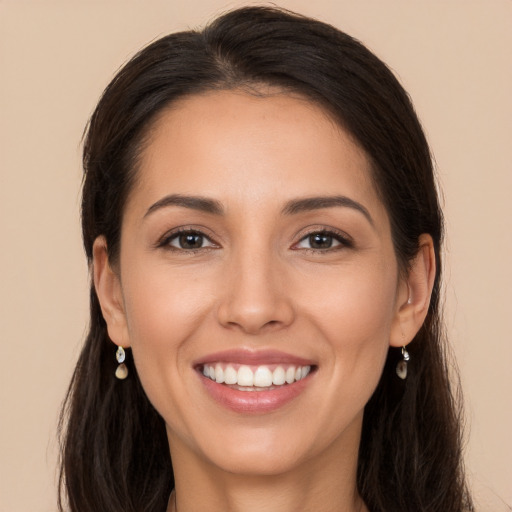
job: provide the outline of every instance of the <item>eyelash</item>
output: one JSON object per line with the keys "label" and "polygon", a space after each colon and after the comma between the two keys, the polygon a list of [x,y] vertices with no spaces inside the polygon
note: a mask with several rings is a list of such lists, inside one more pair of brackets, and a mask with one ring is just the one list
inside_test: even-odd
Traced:
{"label": "eyelash", "polygon": [[[315,229],[303,235],[299,241],[292,246],[292,250],[302,250],[313,253],[322,253],[334,251],[346,248],[354,248],[353,242],[346,234],[330,229]],[[187,228],[181,228],[167,234],[155,245],[159,248],[165,248],[169,250],[182,252],[193,253],[219,247],[213,240],[203,232],[199,230]],[[170,243],[177,240],[183,235],[190,236],[197,236],[202,238],[202,241],[208,241],[210,245],[194,248],[175,247]],[[337,242],[337,245],[324,248],[302,247],[297,247],[304,241],[314,236],[321,236],[331,238],[333,242]]]}
{"label": "eyelash", "polygon": [[304,250],[311,253],[323,253],[335,251],[348,248],[353,248],[355,243],[344,233],[331,229],[327,229],[314,229],[304,235],[293,247],[294,248],[304,241],[314,236],[322,236],[330,238],[339,244],[325,248],[316,248],[308,247],[298,248],[294,250]]}
{"label": "eyelash", "polygon": [[[180,228],[167,234],[156,244],[158,248],[165,248],[172,251],[186,252],[189,253],[195,253],[199,251],[208,250],[219,246],[211,240],[211,238],[201,231],[196,229],[186,228]],[[175,240],[179,240],[179,237],[184,236],[196,236],[200,237],[204,240],[208,241],[211,245],[205,247],[191,248],[176,247],[170,244]]]}

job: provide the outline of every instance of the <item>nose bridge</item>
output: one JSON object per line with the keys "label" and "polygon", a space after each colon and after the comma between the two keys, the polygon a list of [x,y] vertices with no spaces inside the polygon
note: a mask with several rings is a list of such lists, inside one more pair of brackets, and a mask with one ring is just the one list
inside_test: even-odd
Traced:
{"label": "nose bridge", "polygon": [[247,244],[234,250],[227,263],[227,278],[223,284],[224,288],[219,309],[219,320],[223,325],[232,327],[236,326],[246,332],[254,334],[272,327],[277,328],[288,325],[293,319],[293,310],[291,302],[287,295],[282,265],[278,256],[269,248],[261,244]]}

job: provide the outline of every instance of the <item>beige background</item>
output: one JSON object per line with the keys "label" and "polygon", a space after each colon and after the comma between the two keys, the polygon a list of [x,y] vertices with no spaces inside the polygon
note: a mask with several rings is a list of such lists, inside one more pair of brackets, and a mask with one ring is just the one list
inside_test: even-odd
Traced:
{"label": "beige background", "polygon": [[[196,27],[224,9],[245,3],[219,0],[117,1],[70,0],[0,1],[0,387],[1,409],[0,438],[0,512],[55,511],[56,417],[78,352],[87,319],[87,274],[79,233],[80,137],[95,102],[115,70],[143,44],[170,31]],[[512,371],[512,342],[509,328],[512,317],[512,207],[512,98],[512,0],[455,1],[409,0],[281,0],[278,4],[326,20],[364,41],[395,70],[413,98],[435,153],[443,191],[448,230],[446,287],[448,328],[460,366],[467,405],[468,429],[467,465],[476,489],[489,488],[512,504]],[[481,510],[505,510],[497,501]]]}

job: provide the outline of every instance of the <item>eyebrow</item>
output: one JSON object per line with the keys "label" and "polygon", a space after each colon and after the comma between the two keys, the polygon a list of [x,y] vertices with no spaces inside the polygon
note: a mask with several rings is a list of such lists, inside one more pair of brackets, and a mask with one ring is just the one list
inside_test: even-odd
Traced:
{"label": "eyebrow", "polygon": [[[336,207],[342,207],[351,208],[363,214],[372,226],[374,226],[374,222],[368,210],[360,203],[346,196],[321,196],[298,199],[287,202],[281,212],[285,215],[293,215],[304,212]],[[171,194],[162,198],[150,206],[143,217],[145,218],[154,212],[163,208],[174,206],[196,210],[216,215],[224,215],[224,209],[221,203],[216,200],[200,196],[189,196],[178,194]]]}
{"label": "eyebrow", "polygon": [[145,213],[144,218],[156,211],[160,209],[172,206],[176,206],[200,211],[216,215],[223,215],[224,210],[220,202],[212,199],[199,196],[188,196],[177,194],[173,194],[164,197],[153,204],[149,208]]}
{"label": "eyebrow", "polygon": [[374,226],[374,221],[369,212],[362,204],[346,196],[323,196],[319,197],[312,197],[289,201],[282,210],[283,214],[288,215],[292,215],[304,212],[335,207],[344,207],[353,209],[363,214],[372,226]]}

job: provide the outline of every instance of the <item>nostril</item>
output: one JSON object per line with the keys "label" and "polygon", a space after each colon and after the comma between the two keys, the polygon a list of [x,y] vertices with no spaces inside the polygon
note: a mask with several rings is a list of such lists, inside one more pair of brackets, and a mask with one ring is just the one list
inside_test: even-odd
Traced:
{"label": "nostril", "polygon": [[292,324],[294,317],[294,313],[292,305],[286,296],[279,296],[260,293],[256,294],[252,288],[243,288],[236,289],[237,293],[229,293],[219,304],[217,311],[217,318],[220,324],[231,329],[238,329],[249,334],[256,334],[282,328]]}

